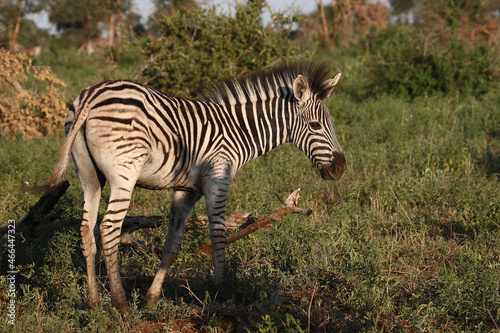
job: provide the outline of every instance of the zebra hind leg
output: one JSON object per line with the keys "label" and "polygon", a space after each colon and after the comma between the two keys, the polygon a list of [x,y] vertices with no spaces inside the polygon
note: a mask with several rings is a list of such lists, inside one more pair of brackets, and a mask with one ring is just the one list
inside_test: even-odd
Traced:
{"label": "zebra hind leg", "polygon": [[120,242],[122,224],[128,210],[130,203],[132,191],[134,185],[126,186],[122,184],[118,187],[110,183],[110,200],[105,214],[100,226],[101,239],[110,287],[111,298],[113,306],[121,311],[131,313],[133,313],[127,302],[124,289],[121,282],[118,258],[118,249]]}
{"label": "zebra hind leg", "polygon": [[82,251],[86,260],[87,272],[87,278],[88,288],[86,304],[92,309],[95,309],[99,304],[99,295],[96,278],[95,267],[95,258],[97,250],[95,238],[95,229],[98,211],[99,202],[101,190],[100,189],[89,196],[89,191],[84,192],[84,201],[83,216],[80,231],[82,239]]}
{"label": "zebra hind leg", "polygon": [[99,304],[99,295],[97,285],[95,269],[95,258],[97,250],[95,236],[95,230],[101,189],[100,187],[94,191],[84,190],[83,218],[82,219],[80,231],[82,239],[82,251],[86,260],[88,289],[86,302],[90,309],[95,309]]}
{"label": "zebra hind leg", "polygon": [[169,219],[169,224],[167,236],[163,248],[163,252],[161,261],[153,282],[148,291],[146,298],[148,307],[154,306],[160,298],[163,282],[169,268],[174,261],[181,247],[182,237],[189,215],[193,207],[202,195],[200,192],[180,190],[175,190],[173,196],[172,207]]}
{"label": "zebra hind leg", "polygon": [[96,278],[95,267],[95,258],[97,250],[96,243],[96,225],[98,214],[100,197],[102,189],[105,183],[105,178],[95,166],[90,157],[82,134],[78,133],[77,139],[74,144],[73,149],[73,157],[76,167],[82,190],[83,208],[83,215],[80,230],[82,241],[82,251],[86,261],[87,271],[87,281],[88,287],[86,304],[92,309],[95,309],[99,304],[99,295]]}

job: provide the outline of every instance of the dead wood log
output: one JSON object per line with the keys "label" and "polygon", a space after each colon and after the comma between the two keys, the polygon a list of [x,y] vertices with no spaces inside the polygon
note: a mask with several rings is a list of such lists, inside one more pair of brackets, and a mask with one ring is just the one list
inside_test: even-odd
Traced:
{"label": "dead wood log", "polygon": [[[69,186],[70,185],[68,181],[64,181],[62,184],[54,188],[51,192],[46,194],[42,196],[39,200],[19,222],[15,224],[16,235],[20,235],[21,230],[20,228],[25,225],[28,227],[28,231],[33,234],[36,226],[38,226],[43,216],[49,214],[62,195],[64,194]],[[4,242],[3,238],[8,231],[8,226],[0,228],[0,244]]]}
{"label": "dead wood log", "polygon": [[38,202],[34,205],[18,224],[20,225],[25,224],[33,228],[40,224],[41,217],[51,212],[55,205],[62,196],[66,191],[70,185],[68,181],[64,181],[61,185],[55,187],[48,193],[42,196]]}

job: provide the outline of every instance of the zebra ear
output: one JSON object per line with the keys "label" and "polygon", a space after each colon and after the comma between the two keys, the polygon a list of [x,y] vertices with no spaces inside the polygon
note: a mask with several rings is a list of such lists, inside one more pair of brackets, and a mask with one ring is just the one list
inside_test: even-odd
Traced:
{"label": "zebra ear", "polygon": [[293,85],[293,89],[294,95],[296,99],[303,102],[309,99],[311,94],[310,91],[308,81],[306,77],[302,75],[298,75],[296,79],[294,80]]}
{"label": "zebra ear", "polygon": [[337,84],[341,76],[341,73],[339,73],[332,78],[325,81],[324,80],[323,86],[325,87],[326,95],[325,99],[329,97]]}

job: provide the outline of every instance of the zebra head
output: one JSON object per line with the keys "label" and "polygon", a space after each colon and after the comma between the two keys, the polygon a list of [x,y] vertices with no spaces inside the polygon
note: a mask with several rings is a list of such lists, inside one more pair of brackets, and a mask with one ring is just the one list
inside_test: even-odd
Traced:
{"label": "zebra head", "polygon": [[324,80],[320,88],[320,92],[311,90],[308,80],[304,75],[298,75],[293,82],[293,93],[296,100],[297,114],[295,125],[291,137],[294,144],[309,157],[316,167],[320,170],[322,178],[328,180],[340,180],[343,176],[346,170],[346,161],[342,150],[337,140],[334,129],[334,121],[324,101],[332,92],[340,78],[341,74],[339,72],[334,78]]}

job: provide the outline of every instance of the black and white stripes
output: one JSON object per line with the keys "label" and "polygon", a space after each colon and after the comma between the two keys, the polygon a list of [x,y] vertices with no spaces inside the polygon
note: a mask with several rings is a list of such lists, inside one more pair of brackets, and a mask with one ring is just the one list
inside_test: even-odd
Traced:
{"label": "black and white stripes", "polygon": [[63,181],[71,152],[74,159],[83,191],[84,211],[81,230],[83,249],[87,264],[89,286],[87,303],[93,309],[99,302],[94,270],[96,247],[94,236],[100,193],[105,181],[109,183],[111,192],[107,210],[99,227],[108,274],[113,305],[122,310],[130,312],[120,280],[117,251],[122,223],[130,204],[132,191],[135,185],[151,189],[174,188],[174,193],[167,237],[160,266],[147,296],[149,306],[158,300],[165,275],[180,249],[183,230],[193,205],[204,195],[210,223],[210,236],[212,241],[216,285],[223,294],[229,294],[224,272],[225,226],[225,207],[230,181],[244,164],[283,143],[292,142],[308,156],[321,172],[323,179],[340,179],[346,170],[345,158],[335,136],[332,118],[324,102],[336,85],[341,74],[327,80],[330,69],[323,64],[304,62],[255,73],[243,78],[232,78],[206,90],[198,101],[174,97],[130,81],[104,81],[93,85],[84,90],[69,109],[65,128],[67,137],[57,164],[46,186],[51,187]]}

